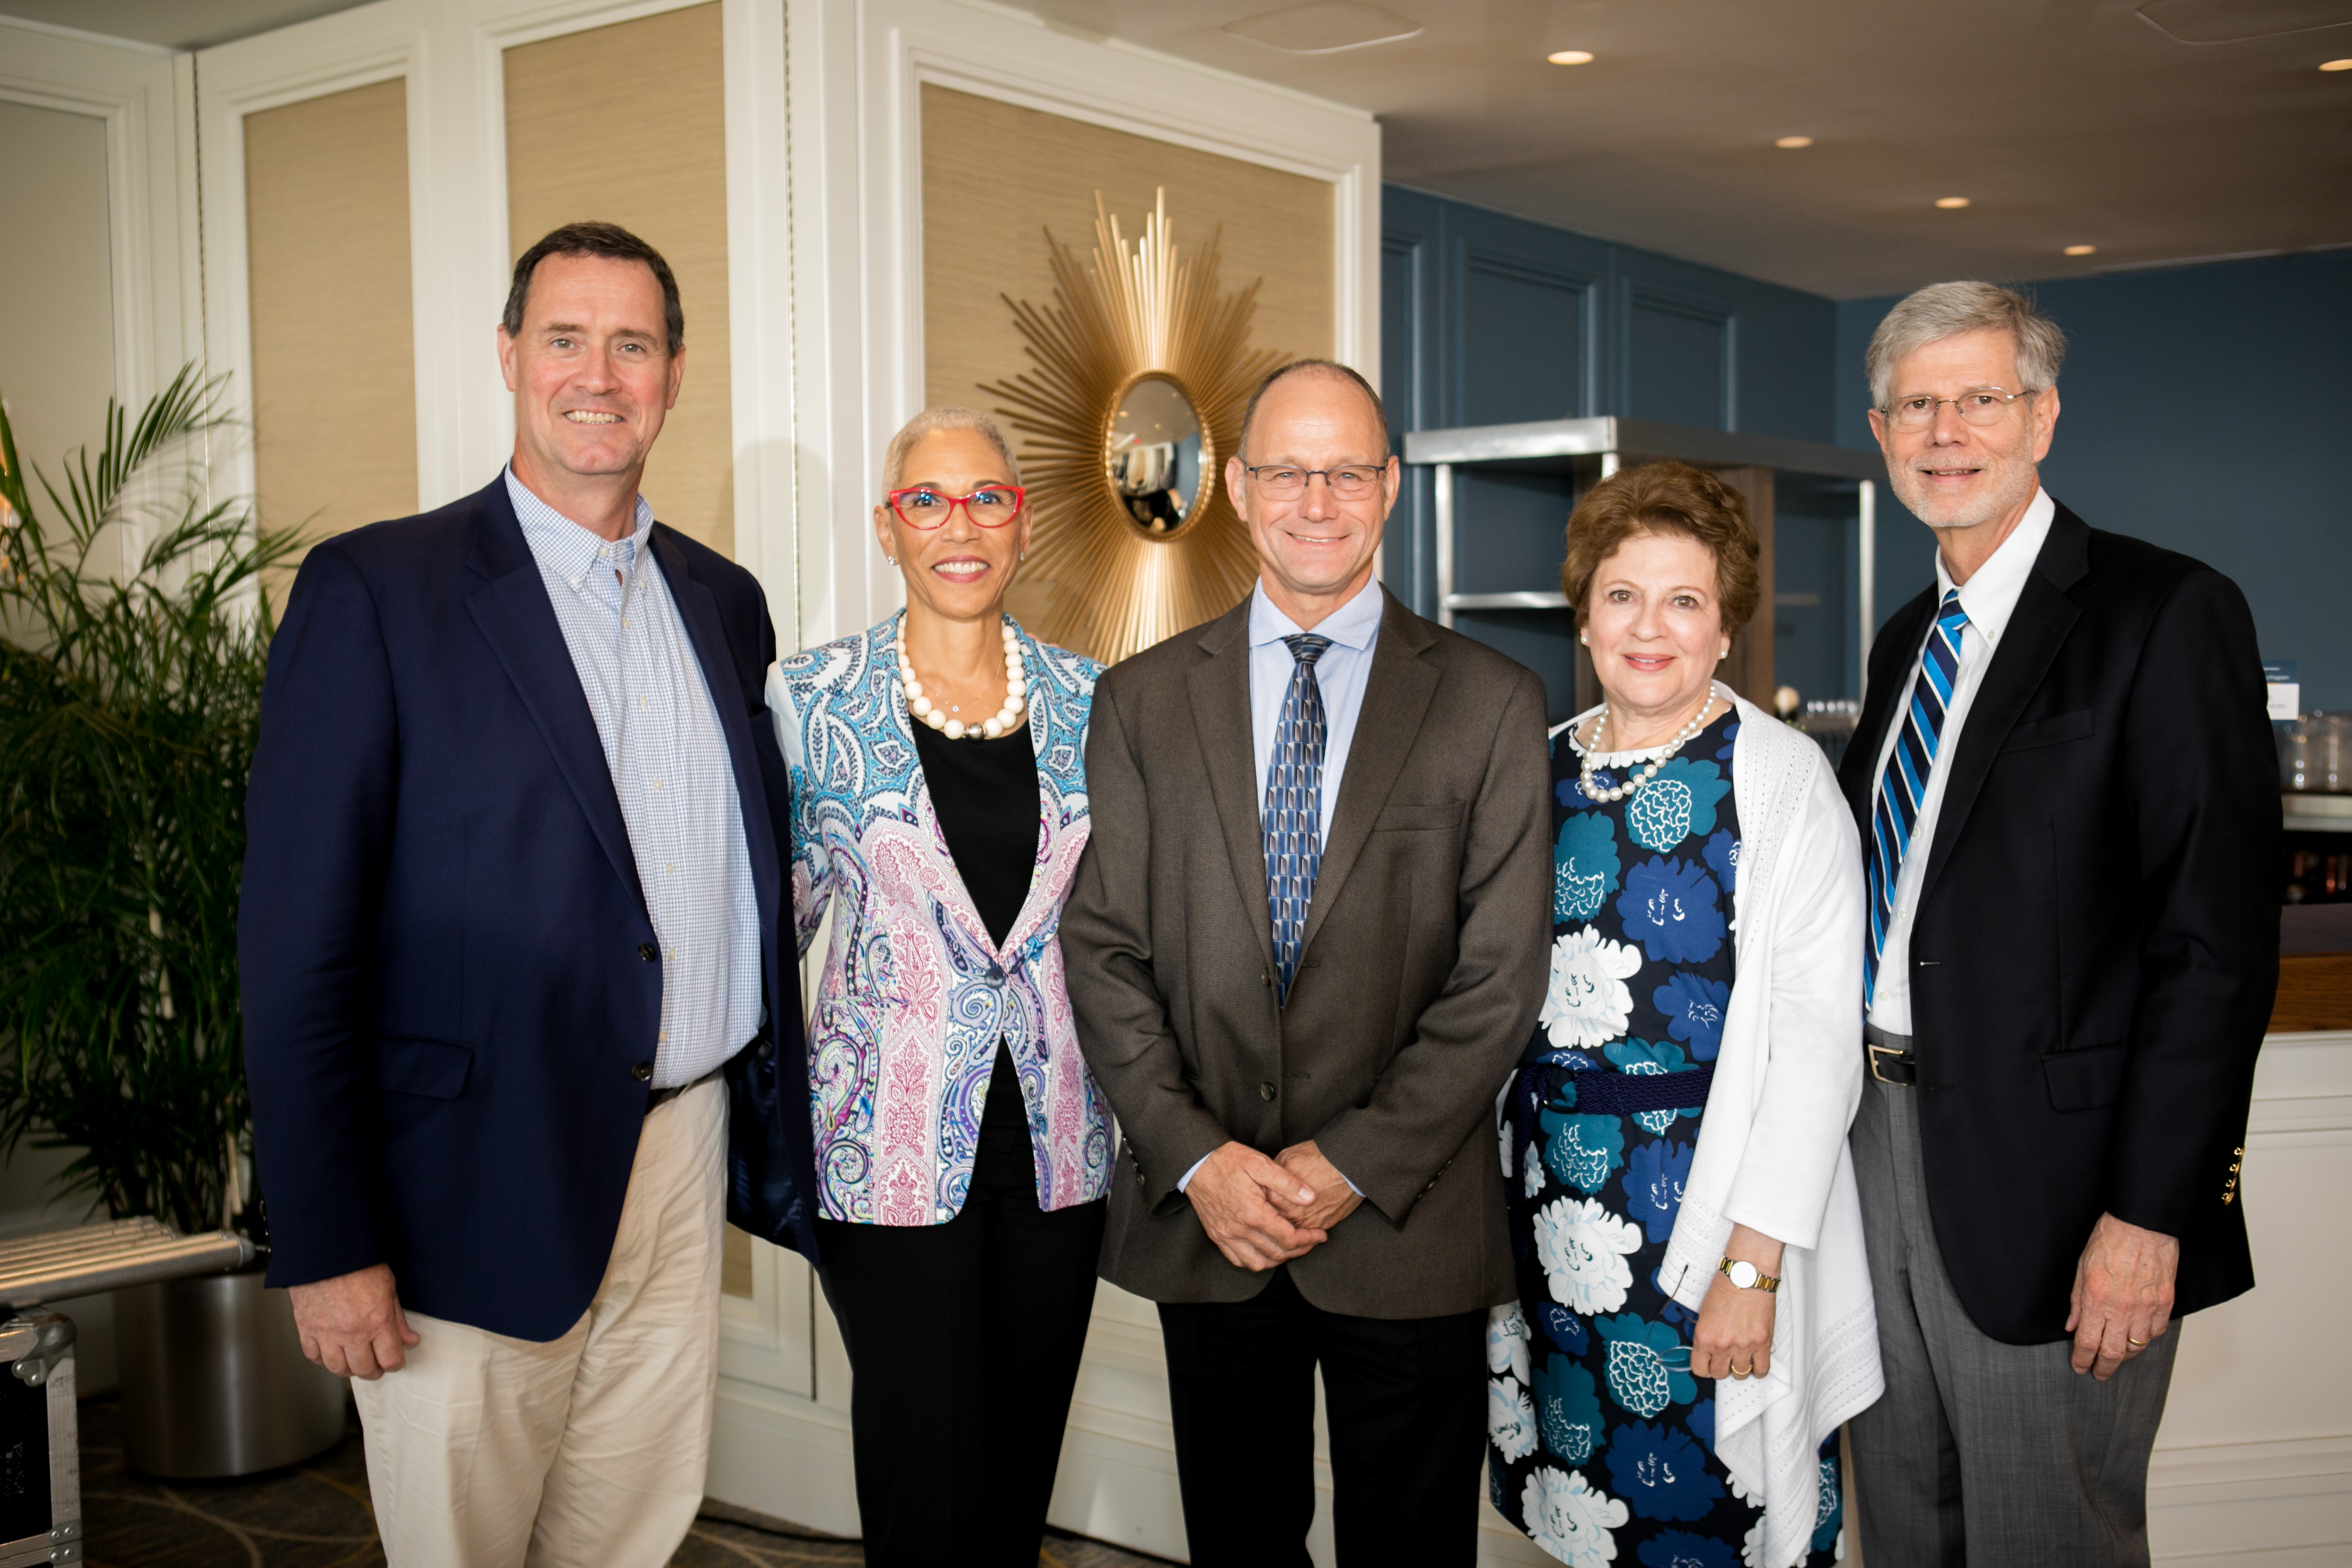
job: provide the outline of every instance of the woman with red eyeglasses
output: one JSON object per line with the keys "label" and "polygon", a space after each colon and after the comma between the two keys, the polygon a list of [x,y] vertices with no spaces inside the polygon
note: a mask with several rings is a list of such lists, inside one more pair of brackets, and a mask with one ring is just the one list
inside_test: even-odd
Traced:
{"label": "woman with red eyeglasses", "polygon": [[874,528],[883,556],[904,578],[907,607],[863,633],[785,658],[771,671],[767,695],[793,784],[792,890],[803,954],[830,910],[834,927],[808,1033],[823,1284],[853,1363],[852,1418],[857,1491],[869,1565],[1034,1564],[1091,1307],[1112,1155],[1110,1111],[1082,1060],[1064,983],[1060,913],[1089,829],[1083,752],[1097,663],[1032,638],[1003,610],[1032,527],[1016,462],[995,423],[971,408],[940,407],[919,415],[889,444]]}

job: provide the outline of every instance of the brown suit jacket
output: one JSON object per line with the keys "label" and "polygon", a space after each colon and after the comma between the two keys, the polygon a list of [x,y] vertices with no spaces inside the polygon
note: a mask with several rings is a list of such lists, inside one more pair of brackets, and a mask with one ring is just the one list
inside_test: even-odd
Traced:
{"label": "brown suit jacket", "polygon": [[1482,1309],[1515,1296],[1494,1120],[1496,1096],[1528,1040],[1547,981],[1550,870],[1544,690],[1537,675],[1482,645],[1426,622],[1384,593],[1385,609],[1286,1006],[1276,1007],[1249,693],[1247,604],[1116,666],[1097,684],[1087,752],[1093,833],[1061,923],[1081,1047],[1121,1126],[1101,1274],[1122,1288],[1160,1301],[1240,1301],[1268,1281],[1224,1260],[1175,1184],[1198,1160],[1232,1139],[1270,1154],[1310,1137],[1366,1198],[1324,1244],[1287,1267],[1303,1295],[1321,1309],[1373,1319],[1421,1318]]}

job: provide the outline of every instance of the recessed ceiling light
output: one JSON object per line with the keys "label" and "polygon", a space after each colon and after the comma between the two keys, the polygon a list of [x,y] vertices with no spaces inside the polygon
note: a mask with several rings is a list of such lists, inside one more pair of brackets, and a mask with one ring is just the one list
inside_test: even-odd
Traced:
{"label": "recessed ceiling light", "polygon": [[1813,145],[1813,138],[1803,135],[1790,135],[1777,138],[1774,144],[1777,148],[1791,150],[1806,148]]}
{"label": "recessed ceiling light", "polygon": [[2352,58],[2346,58],[2323,62],[2318,68],[2323,71],[2333,72],[2352,70]]}
{"label": "recessed ceiling light", "polygon": [[2064,247],[2063,254],[2069,257],[2082,257],[2095,254],[2097,248],[2095,245],[2079,244]]}
{"label": "recessed ceiling light", "polygon": [[1547,57],[1549,63],[1566,66],[1580,65],[1592,62],[1595,58],[1591,52],[1579,49],[1555,51]]}
{"label": "recessed ceiling light", "polygon": [[1966,208],[1970,205],[1970,199],[1964,196],[1946,196],[1936,200],[1934,204],[1937,208],[1949,210]]}

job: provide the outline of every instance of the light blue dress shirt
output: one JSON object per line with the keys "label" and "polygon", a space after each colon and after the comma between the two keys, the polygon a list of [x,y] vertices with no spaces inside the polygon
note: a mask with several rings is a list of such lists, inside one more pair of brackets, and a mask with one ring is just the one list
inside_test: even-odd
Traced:
{"label": "light blue dress shirt", "polygon": [[[1328,845],[1332,816],[1361,707],[1385,603],[1376,576],[1345,605],[1310,629],[1332,643],[1312,668],[1325,710],[1326,739],[1318,841]],[[1273,605],[1260,581],[1251,596],[1247,635],[1257,805],[1262,813],[1282,705],[1297,662],[1283,638],[1307,631]],[[1178,1191],[1185,1190],[1205,1156],[1179,1178]],[[1340,1173],[1352,1190],[1361,1193],[1345,1173]]]}
{"label": "light blue dress shirt", "polygon": [[[1375,577],[1343,606],[1310,629],[1332,642],[1313,668],[1325,711],[1326,737],[1318,841],[1328,845],[1332,816],[1362,702],[1384,605],[1381,585]],[[1261,582],[1252,592],[1247,632],[1257,805],[1263,814],[1266,784],[1283,703],[1297,664],[1283,638],[1306,631],[1273,605]]]}
{"label": "light blue dress shirt", "polygon": [[507,489],[548,592],[597,729],[630,838],[650,920],[662,949],[663,994],[651,1083],[656,1089],[688,1084],[721,1065],[751,1040],[761,1023],[761,988],[757,906],[738,792],[714,700],[660,569],[646,570],[653,510],[640,495],[632,534],[609,542],[554,510],[519,480],[509,468]]}

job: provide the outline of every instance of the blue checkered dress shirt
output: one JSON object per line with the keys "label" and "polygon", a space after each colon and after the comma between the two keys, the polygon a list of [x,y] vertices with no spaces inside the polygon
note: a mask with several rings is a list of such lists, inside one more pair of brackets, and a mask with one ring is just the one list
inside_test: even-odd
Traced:
{"label": "blue checkered dress shirt", "polygon": [[713,699],[660,570],[646,570],[653,510],[640,495],[632,534],[610,542],[555,511],[507,470],[505,482],[527,542],[538,563],[597,729],[629,835],[649,915],[663,952],[663,995],[652,1085],[660,1089],[690,1083],[730,1058],[758,1031],[761,998],[757,907],[738,793]]}

